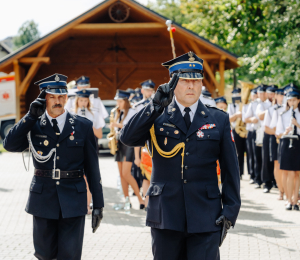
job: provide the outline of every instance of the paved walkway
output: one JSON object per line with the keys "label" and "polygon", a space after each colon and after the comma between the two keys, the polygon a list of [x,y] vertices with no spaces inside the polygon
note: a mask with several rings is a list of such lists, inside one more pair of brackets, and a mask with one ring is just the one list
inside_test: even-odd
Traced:
{"label": "paved walkway", "polygon": [[[277,200],[278,190],[272,190],[270,194],[263,194],[261,190],[256,190],[246,179],[241,181],[242,208],[235,228],[230,230],[230,232],[221,248],[221,260],[265,260],[269,259],[300,260],[300,212],[288,212],[284,210],[284,203]],[[152,259],[150,234],[149,228],[144,226],[145,220],[145,212],[138,209],[139,205],[136,197],[132,197],[133,208],[130,215],[112,209],[113,204],[121,200],[120,195],[116,187],[118,172],[116,164],[111,157],[100,157],[100,165],[104,188],[105,203],[104,219],[96,234],[92,234],[91,225],[91,217],[87,217],[86,222],[85,235],[82,260],[95,259],[100,260],[119,259],[137,259],[141,260]],[[24,170],[21,154],[2,153],[0,157],[0,260],[33,259],[32,230],[32,216],[24,212],[29,190],[29,186],[32,176],[32,165],[29,173]]]}

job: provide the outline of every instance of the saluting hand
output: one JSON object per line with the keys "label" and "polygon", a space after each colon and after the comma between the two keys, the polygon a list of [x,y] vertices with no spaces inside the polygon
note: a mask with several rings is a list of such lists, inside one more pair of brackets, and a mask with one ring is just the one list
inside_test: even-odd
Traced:
{"label": "saluting hand", "polygon": [[103,218],[103,208],[95,208],[94,210],[93,208],[92,215],[92,225],[93,233],[95,233],[98,228],[99,227],[101,222]]}
{"label": "saluting hand", "polygon": [[167,107],[172,101],[173,97],[175,88],[176,88],[179,78],[177,73],[174,73],[172,79],[167,83],[160,85],[157,90],[154,96],[153,100],[153,104],[156,111],[162,113],[162,112],[166,106]]}
{"label": "saluting hand", "polygon": [[44,89],[39,95],[30,105],[29,112],[32,117],[37,118],[43,115],[45,111],[46,107],[46,98],[45,100],[46,93]]}

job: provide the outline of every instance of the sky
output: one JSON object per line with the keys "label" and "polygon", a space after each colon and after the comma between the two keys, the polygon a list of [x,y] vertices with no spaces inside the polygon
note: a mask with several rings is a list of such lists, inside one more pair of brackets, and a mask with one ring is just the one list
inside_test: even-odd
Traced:
{"label": "sky", "polygon": [[[104,0],[29,0],[14,0],[4,1],[0,0],[0,40],[2,40],[9,36],[13,36],[17,35],[18,31],[22,24],[28,20],[33,20],[38,24],[38,28],[41,33],[41,36],[43,36],[79,15],[85,12]],[[136,0],[140,3],[146,5],[149,0]]]}

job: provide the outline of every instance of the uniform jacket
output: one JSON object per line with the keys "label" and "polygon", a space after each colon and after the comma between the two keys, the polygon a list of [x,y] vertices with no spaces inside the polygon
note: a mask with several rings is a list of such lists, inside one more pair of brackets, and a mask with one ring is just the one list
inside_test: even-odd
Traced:
{"label": "uniform jacket", "polygon": [[[66,121],[62,132],[58,137],[54,130],[45,113],[37,120],[32,118],[29,113],[22,118],[10,131],[4,141],[4,145],[5,149],[11,152],[22,152],[29,146],[27,138],[27,133],[31,130],[31,139],[36,151],[40,153],[44,156],[48,154],[52,148],[56,148],[56,168],[62,171],[81,170],[83,169],[87,178],[91,192],[93,196],[93,204],[95,208],[100,208],[104,206],[102,187],[96,145],[92,127],[92,122],[85,118],[68,113],[67,112]],[[71,179],[61,179],[57,180],[47,177],[42,177],[34,176],[30,185],[30,193],[26,207],[26,211],[35,216],[50,219],[58,219],[61,211],[63,218],[68,218],[82,216],[87,213],[87,191],[84,177]],[[33,157],[33,164],[36,169],[49,170],[53,170],[53,162],[54,154],[46,163],[39,163]],[[74,140],[70,139],[71,133],[74,133]]]}
{"label": "uniform jacket", "polygon": [[[165,158],[159,155],[155,148],[153,152],[151,184],[147,193],[149,200],[146,222],[148,226],[161,229],[169,229],[183,232],[186,228],[188,233],[196,233],[217,231],[222,228],[214,223],[220,215],[224,214],[234,225],[241,205],[240,194],[240,185],[238,164],[235,146],[232,138],[228,114],[214,107],[207,107],[199,101],[196,113],[188,131],[182,115],[174,99],[161,115],[154,110],[152,101],[142,110],[134,116],[122,130],[121,135],[121,141],[128,146],[144,146],[145,142],[150,140],[149,128],[154,124],[158,144],[162,150],[169,151],[180,142],[185,142],[184,171],[182,179],[181,171],[181,150],[174,158]],[[216,166],[217,159],[220,163],[223,188],[221,195],[218,185]],[[214,128],[202,130],[205,136],[198,138],[197,133],[198,129],[207,124],[215,124]]]}

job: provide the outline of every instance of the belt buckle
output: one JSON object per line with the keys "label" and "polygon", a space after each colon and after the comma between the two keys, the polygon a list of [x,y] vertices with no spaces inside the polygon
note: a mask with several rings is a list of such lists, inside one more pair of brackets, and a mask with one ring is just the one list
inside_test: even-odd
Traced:
{"label": "belt buckle", "polygon": [[[59,178],[60,180],[60,169],[53,169],[52,172],[52,179],[58,180]],[[58,174],[55,173],[58,172]]]}

